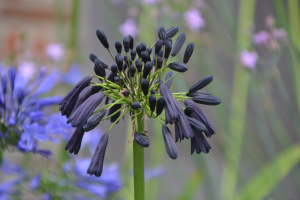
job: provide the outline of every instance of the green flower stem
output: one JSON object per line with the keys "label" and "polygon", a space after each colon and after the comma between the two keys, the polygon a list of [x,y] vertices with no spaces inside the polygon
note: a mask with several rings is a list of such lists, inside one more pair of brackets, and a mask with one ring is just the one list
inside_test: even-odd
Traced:
{"label": "green flower stem", "polygon": [[122,98],[116,101],[110,106],[109,105],[108,109],[112,107],[112,106],[116,104],[121,104],[119,103],[127,98]]}
{"label": "green flower stem", "polygon": [[158,70],[153,74],[150,76],[150,80],[151,79],[161,71],[167,68],[168,67],[164,67]]}
{"label": "green flower stem", "polygon": [[111,106],[117,104],[125,104],[125,102],[118,102],[120,103],[113,102],[115,103],[108,104],[100,108],[93,112],[93,114],[99,111]]}
{"label": "green flower stem", "polygon": [[110,131],[114,126],[122,117],[126,115],[126,113],[130,111],[130,109],[128,109],[121,115],[120,116],[111,126],[107,132],[108,134]]}
{"label": "green flower stem", "polygon": [[103,121],[110,118],[125,108],[125,106],[122,107],[107,117],[102,119],[101,121]]}
{"label": "green flower stem", "polygon": [[[137,200],[143,200],[145,199],[145,195],[144,166],[144,148],[138,145],[134,139],[133,144],[133,160],[134,180],[134,199]],[[143,114],[144,116],[144,111],[142,112],[136,116],[136,131],[140,133],[144,131],[144,121]],[[136,111],[136,113],[140,112],[141,111]]]}
{"label": "green flower stem", "polygon": [[113,60],[115,61],[115,59],[111,53],[109,49],[107,49]]}

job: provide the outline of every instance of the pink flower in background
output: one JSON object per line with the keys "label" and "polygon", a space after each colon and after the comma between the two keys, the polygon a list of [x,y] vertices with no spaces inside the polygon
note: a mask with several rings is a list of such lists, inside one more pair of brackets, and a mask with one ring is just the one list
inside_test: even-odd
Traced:
{"label": "pink flower in background", "polygon": [[158,0],[142,0],[142,2],[148,5],[152,5],[158,2]]}
{"label": "pink flower in background", "polygon": [[56,61],[62,60],[61,59],[64,57],[65,53],[65,49],[64,45],[60,44],[58,44],[52,43],[54,44],[50,44],[46,46],[45,51],[45,52],[47,56],[48,57]]}
{"label": "pink flower in background", "polygon": [[199,29],[205,26],[205,21],[202,17],[200,12],[199,11],[195,9],[188,10],[190,11],[185,12],[184,16],[185,22],[186,22],[188,27],[189,27],[191,31],[195,31],[195,32],[199,31]]}
{"label": "pink flower in background", "polygon": [[119,28],[120,33],[124,36],[130,35],[134,37],[139,33],[139,32],[138,28],[135,23],[132,19],[127,19],[124,24],[122,24]]}
{"label": "pink flower in background", "polygon": [[240,61],[242,65],[243,66],[248,68],[252,70],[255,69],[257,60],[258,59],[258,55],[255,51],[249,52],[251,51],[244,50],[243,52],[242,50],[240,57]]}
{"label": "pink flower in background", "polygon": [[285,29],[281,28],[275,28],[273,29],[272,30],[272,34],[275,39],[280,40],[287,40],[287,34]]}
{"label": "pink flower in background", "polygon": [[260,31],[254,35],[253,38],[253,42],[258,45],[262,44],[263,45],[267,44],[270,41],[271,37],[270,39],[270,34],[268,32],[264,31]]}
{"label": "pink flower in background", "polygon": [[18,68],[18,70],[22,76],[28,79],[29,79],[33,78],[35,74],[37,69],[36,68],[35,64],[32,62],[28,62],[24,61],[26,62],[21,62]]}

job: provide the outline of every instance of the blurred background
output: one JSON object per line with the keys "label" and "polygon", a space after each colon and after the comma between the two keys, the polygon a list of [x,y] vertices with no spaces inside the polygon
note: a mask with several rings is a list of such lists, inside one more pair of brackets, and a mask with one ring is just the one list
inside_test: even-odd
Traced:
{"label": "blurred background", "polygon": [[[184,31],[188,36],[183,48],[190,42],[195,42],[194,52],[188,64],[189,70],[185,73],[175,77],[171,88],[171,92],[183,92],[206,75],[213,75],[215,80],[204,89],[223,100],[219,106],[199,106],[215,127],[217,134],[207,139],[213,148],[208,154],[190,155],[190,142],[186,141],[177,144],[179,155],[177,160],[172,160],[166,155],[160,124],[150,119],[146,125],[151,143],[150,147],[145,149],[146,177],[146,199],[197,199],[209,200],[218,199],[231,200],[235,199],[254,200],[267,199],[271,200],[300,199],[300,120],[300,26],[299,1],[295,0],[139,0],[91,0],[87,1],[71,0],[0,0],[0,64],[3,69],[12,66],[29,78],[36,76],[41,67],[46,67],[49,74],[55,72],[59,78],[55,79],[55,87],[46,94],[64,96],[83,76],[93,74],[93,64],[87,55],[95,53],[109,65],[114,64],[109,54],[99,41],[95,33],[98,28],[104,31],[111,46],[112,55],[117,54],[113,44],[129,34],[133,36],[135,45],[143,41],[149,46],[156,40],[158,27],[163,26],[167,29],[173,26],[179,26],[179,34]],[[113,185],[107,186],[104,179],[100,184],[94,180],[86,184],[85,171],[85,160],[90,160],[93,150],[88,149],[110,128],[110,121],[102,122],[98,130],[85,134],[84,149],[76,156],[70,156],[64,147],[72,132],[72,127],[61,138],[59,143],[43,142],[38,145],[53,152],[51,160],[36,154],[23,153],[13,150],[4,152],[0,179],[0,183],[7,183],[22,174],[26,177],[13,184],[0,185],[0,199],[74,199],[69,193],[77,193],[76,199],[133,199],[132,159],[131,129],[130,122],[126,120],[121,122],[111,131],[106,156],[107,170],[115,177]],[[76,178],[77,184],[73,187],[67,187],[65,183]],[[58,106],[53,106],[47,110],[55,114],[58,110]],[[10,165],[18,166],[19,171],[12,172]],[[182,60],[184,48],[177,57],[178,62]],[[67,166],[73,166],[74,173]]]}

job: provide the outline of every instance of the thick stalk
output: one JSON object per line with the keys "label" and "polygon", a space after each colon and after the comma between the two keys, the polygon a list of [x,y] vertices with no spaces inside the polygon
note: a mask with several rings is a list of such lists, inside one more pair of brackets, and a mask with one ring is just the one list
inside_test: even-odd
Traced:
{"label": "thick stalk", "polygon": [[[144,200],[145,198],[145,194],[144,187],[145,189],[144,182],[144,148],[138,145],[134,139],[133,146],[133,160],[134,180],[134,199],[137,200]],[[136,131],[140,133],[144,131],[144,120],[143,118],[144,112],[141,112],[140,114],[136,116]],[[136,111],[136,113],[140,112],[141,111]]]}

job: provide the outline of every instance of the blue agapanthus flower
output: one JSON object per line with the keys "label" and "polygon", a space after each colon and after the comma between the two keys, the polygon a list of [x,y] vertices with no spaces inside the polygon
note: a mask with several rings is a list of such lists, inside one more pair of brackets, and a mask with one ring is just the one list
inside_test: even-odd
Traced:
{"label": "blue agapanthus flower", "polygon": [[31,81],[21,74],[16,72],[15,68],[12,67],[7,70],[2,70],[1,75],[0,104],[1,121],[0,124],[0,146],[6,147],[12,145],[22,152],[31,152],[40,154],[47,157],[52,153],[46,150],[42,150],[38,148],[38,142],[43,142],[47,140],[54,142],[59,142],[55,137],[56,134],[63,134],[65,131],[65,125],[60,126],[61,118],[56,115],[46,115],[45,108],[56,104],[61,101],[61,97],[57,96],[45,97],[40,97],[52,89],[57,79],[57,73],[53,72],[48,76],[46,76],[46,69],[42,68],[34,81]]}

